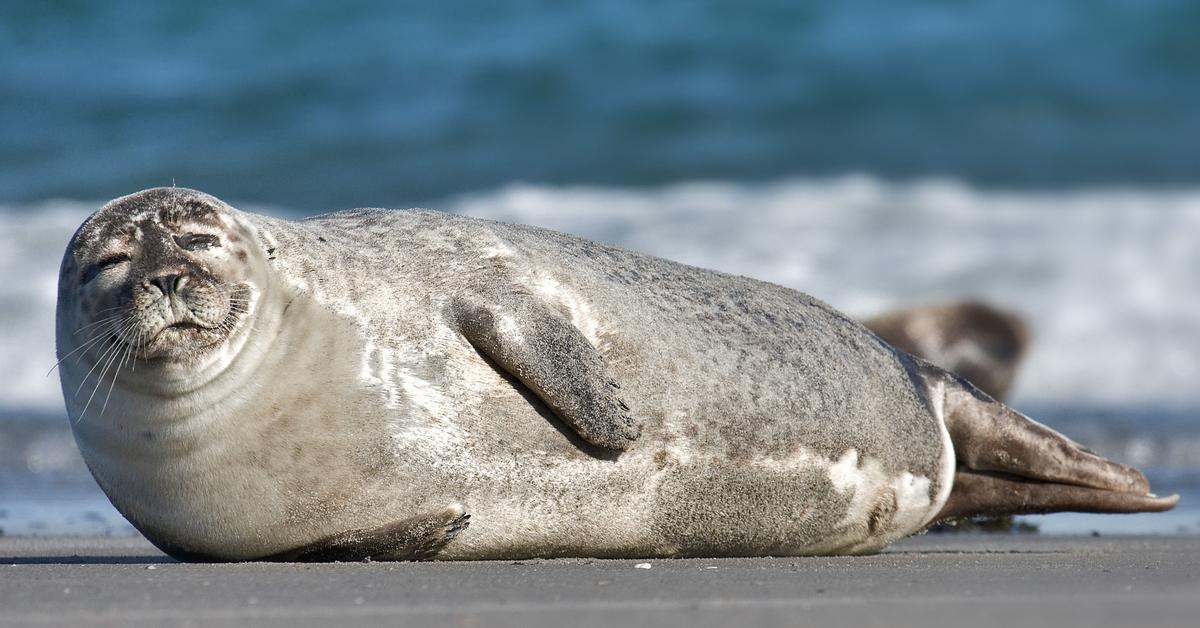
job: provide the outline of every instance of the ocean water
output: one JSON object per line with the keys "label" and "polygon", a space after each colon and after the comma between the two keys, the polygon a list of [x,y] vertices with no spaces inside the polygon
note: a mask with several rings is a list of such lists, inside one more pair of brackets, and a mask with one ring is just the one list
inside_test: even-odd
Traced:
{"label": "ocean water", "polygon": [[1195,146],[1200,134],[1200,5],[1190,0],[824,0],[578,0],[448,0],[444,2],[352,0],[322,6],[288,0],[190,2],[0,2],[0,201],[27,203],[53,198],[98,199],[175,181],[233,199],[310,210],[372,205],[405,207],[521,181],[558,184],[651,185],[693,180],[768,181],[790,176],[835,176],[857,171],[898,180],[939,174],[1001,187],[1200,182]]}
{"label": "ocean water", "polygon": [[1171,515],[1124,517],[1053,516],[1038,521],[1049,531],[1200,531],[1200,159],[1200,5],[1186,0],[978,0],[714,1],[548,0],[413,2],[351,0],[326,7],[291,1],[180,3],[104,2],[0,3],[0,356],[0,531],[53,534],[131,531],[96,490],[71,442],[52,365],[55,285],[60,255],[75,226],[104,200],[145,187],[175,183],[213,193],[243,208],[292,217],[359,206],[427,206],[484,217],[537,224],[696,264],[774,281],[809,292],[858,317],[910,304],[973,297],[1013,310],[1030,320],[1035,339],[1012,399],[1013,404],[1105,454],[1145,467],[1159,492],[1181,492],[1185,502]]}

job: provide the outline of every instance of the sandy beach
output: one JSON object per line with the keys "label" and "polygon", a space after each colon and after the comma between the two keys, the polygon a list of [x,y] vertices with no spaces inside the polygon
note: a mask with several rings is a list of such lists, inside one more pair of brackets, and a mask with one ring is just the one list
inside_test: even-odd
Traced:
{"label": "sandy beach", "polygon": [[0,537],[0,625],[170,625],[355,626],[361,625],[520,626],[686,626],[690,628],[737,625],[892,626],[968,625],[972,628],[1027,626],[1193,626],[1200,615],[1200,537],[925,536],[902,541],[879,555],[866,557],[654,560],[535,560],[518,562],[287,564],[178,564],[140,539]]}

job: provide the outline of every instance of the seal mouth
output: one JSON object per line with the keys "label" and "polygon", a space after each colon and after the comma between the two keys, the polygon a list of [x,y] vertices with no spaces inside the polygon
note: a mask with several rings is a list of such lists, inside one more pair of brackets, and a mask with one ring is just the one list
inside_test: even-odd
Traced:
{"label": "seal mouth", "polygon": [[209,330],[213,328],[201,325],[200,324],[188,321],[181,321],[165,326],[162,331],[165,331],[169,329],[182,330]]}
{"label": "seal mouth", "polygon": [[226,338],[219,328],[204,326],[191,321],[181,321],[164,326],[139,347],[140,359],[147,362],[152,362],[179,357],[172,354],[181,349],[193,355],[219,344]]}
{"label": "seal mouth", "polygon": [[249,289],[244,285],[238,285],[230,296],[228,309],[221,320],[209,323],[197,320],[194,314],[167,324],[151,334],[140,346],[142,359],[149,361],[166,358],[178,358],[177,353],[182,352],[194,356],[223,342],[234,333],[249,309]]}
{"label": "seal mouth", "polygon": [[206,332],[214,332],[216,328],[199,324],[193,321],[179,321],[165,326],[157,332],[154,335],[146,344],[151,346],[160,340],[165,334],[169,334],[177,336],[181,338],[192,338],[206,334]]}

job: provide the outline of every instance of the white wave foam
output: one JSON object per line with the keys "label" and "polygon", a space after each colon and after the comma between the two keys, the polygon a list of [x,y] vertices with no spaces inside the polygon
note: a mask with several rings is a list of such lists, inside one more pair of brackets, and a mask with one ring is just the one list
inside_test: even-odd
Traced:
{"label": "white wave foam", "polygon": [[99,205],[68,201],[47,201],[24,207],[0,206],[0,274],[0,335],[4,340],[0,345],[0,413],[23,410],[61,413],[63,406],[57,374],[46,375],[55,362],[54,347],[54,323],[58,270],[65,248],[76,228]]}
{"label": "white wave foam", "polygon": [[[863,176],[816,181],[790,180],[764,184],[688,183],[647,190],[519,185],[453,199],[441,207],[476,216],[542,225],[693,264],[770,280],[814,294],[853,315],[864,316],[908,304],[969,296],[978,297],[1025,314],[1032,322],[1036,340],[1016,390],[1016,403],[1200,405],[1200,210],[1200,190],[1095,189],[1065,192],[1023,193],[982,191],[951,181],[933,180],[895,185]],[[56,276],[61,253],[73,230],[98,203],[48,202],[29,207],[0,207],[0,238],[9,245],[0,250],[0,322],[5,340],[0,349],[0,410],[24,408],[58,411],[62,404],[55,376],[43,377],[53,361],[53,320]]]}

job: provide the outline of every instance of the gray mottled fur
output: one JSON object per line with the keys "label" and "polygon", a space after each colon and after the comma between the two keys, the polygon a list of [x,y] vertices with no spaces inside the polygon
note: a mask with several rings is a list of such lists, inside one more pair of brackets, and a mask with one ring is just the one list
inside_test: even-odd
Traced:
{"label": "gray mottled fur", "polygon": [[[265,263],[279,308],[259,312],[255,334],[277,333],[253,374],[219,405],[233,413],[228,429],[240,434],[193,432],[173,446],[169,432],[121,446],[146,448],[143,474],[105,461],[115,450],[96,447],[103,421],[136,422],[137,417],[83,421],[75,431],[98,479],[120,509],[153,540],[180,555],[238,559],[282,554],[354,530],[376,528],[461,504],[473,523],[439,557],[748,555],[869,551],[921,528],[937,512],[938,503],[916,523],[892,524],[898,497],[883,487],[860,516],[848,517],[855,490],[835,487],[829,465],[854,453],[848,468],[897,477],[906,473],[928,479],[928,499],[946,495],[944,428],[909,360],[857,323],[810,296],[777,285],[684,265],[551,231],[426,211],[352,210],[292,223],[224,208],[255,234],[253,258]],[[595,345],[594,356],[567,339],[549,359],[506,358],[504,345],[573,334]],[[488,341],[489,315],[517,322],[516,336]],[[547,407],[542,398],[593,399],[575,411]],[[159,452],[203,449],[215,442],[194,465]],[[117,399],[116,412],[137,412],[141,402]],[[199,194],[175,189],[155,201]],[[513,363],[523,364],[533,373],[511,373]],[[258,505],[225,512],[231,502]]]}
{"label": "gray mottled fur", "polygon": [[[890,475],[905,471],[936,479],[941,452],[938,424],[910,377],[903,357],[851,320],[811,297],[771,284],[687,266],[532,227],[496,223],[425,211],[360,210],[329,215],[294,224],[254,218],[279,241],[279,268],[311,286],[310,298],[372,302],[364,326],[400,352],[427,345],[432,326],[444,325],[445,304],[486,291],[502,309],[517,311],[530,296],[528,270],[535,269],[585,295],[604,327],[601,342],[610,369],[644,429],[633,450],[652,453],[667,470],[655,493],[653,522],[647,532],[673,554],[786,552],[788,547],[818,544],[844,515],[844,500],[829,487],[823,468],[798,478],[748,467],[751,457],[787,458],[799,445],[833,460],[852,449],[881,462]],[[584,543],[570,532],[604,524],[604,503],[615,504],[641,488],[639,474],[615,460],[609,473],[590,478],[595,484],[557,482],[538,467],[511,470],[504,487],[478,486],[451,475],[430,483],[439,497],[422,496],[432,504],[524,486],[535,487],[555,519],[540,524],[563,529],[562,539],[527,538],[512,553],[563,554]],[[528,455],[565,461],[591,455],[525,397],[506,393],[484,403],[467,393],[458,398],[460,427],[477,436],[468,443],[481,467]],[[453,356],[436,352],[408,368],[429,376]],[[696,462],[675,465],[665,444],[701,453]],[[554,374],[568,387],[581,375],[570,362]],[[544,336],[537,319],[522,321],[529,336]],[[511,259],[497,260],[489,251],[499,245],[513,251]],[[444,392],[456,397],[454,380],[439,380]],[[486,525],[484,516],[475,516],[476,531]]]}

